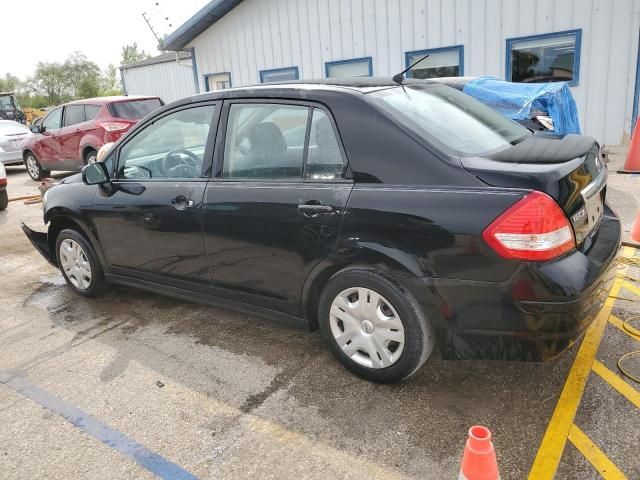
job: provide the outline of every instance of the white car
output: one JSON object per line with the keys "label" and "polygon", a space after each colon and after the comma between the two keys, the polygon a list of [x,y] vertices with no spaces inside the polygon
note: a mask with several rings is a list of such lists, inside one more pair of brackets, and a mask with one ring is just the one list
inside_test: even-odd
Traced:
{"label": "white car", "polygon": [[10,120],[0,120],[0,163],[7,165],[19,165],[23,164],[22,149],[22,142],[26,139],[33,135],[29,128],[17,122]]}
{"label": "white car", "polygon": [[0,161],[0,211],[6,209],[8,204],[8,195],[6,187],[7,187],[7,180],[6,171],[4,165]]}

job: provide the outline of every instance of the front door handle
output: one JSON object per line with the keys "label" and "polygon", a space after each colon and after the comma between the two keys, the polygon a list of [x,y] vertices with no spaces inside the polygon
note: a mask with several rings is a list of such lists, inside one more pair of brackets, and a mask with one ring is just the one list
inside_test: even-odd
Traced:
{"label": "front door handle", "polygon": [[194,205],[194,201],[186,198],[184,195],[180,195],[171,200],[171,205],[177,210],[185,210],[185,209]]}
{"label": "front door handle", "polygon": [[334,209],[331,205],[324,205],[317,201],[311,201],[306,203],[297,205],[298,210],[302,213],[307,216],[314,216],[322,213],[323,214],[333,213]]}

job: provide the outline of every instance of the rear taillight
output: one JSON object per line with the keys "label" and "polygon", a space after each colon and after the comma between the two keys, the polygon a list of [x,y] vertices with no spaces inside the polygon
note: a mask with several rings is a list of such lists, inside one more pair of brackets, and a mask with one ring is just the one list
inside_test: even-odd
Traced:
{"label": "rear taillight", "polygon": [[483,233],[483,238],[497,253],[506,258],[511,259],[533,261],[546,261],[554,259],[575,248],[575,240],[573,230],[566,215],[557,203],[550,197],[542,192],[534,191],[523,198],[508,209],[488,226]]}
{"label": "rear taillight", "polygon": [[123,122],[102,122],[98,124],[98,125],[108,132],[113,132],[125,130],[129,128],[132,124],[131,123]]}
{"label": "rear taillight", "polygon": [[7,185],[7,178],[0,178],[0,187],[6,187]]}

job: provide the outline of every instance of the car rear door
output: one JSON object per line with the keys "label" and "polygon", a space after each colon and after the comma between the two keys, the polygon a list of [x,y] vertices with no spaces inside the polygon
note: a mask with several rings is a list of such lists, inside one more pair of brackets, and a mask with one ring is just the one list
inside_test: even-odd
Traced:
{"label": "car rear door", "polygon": [[42,130],[37,141],[36,151],[36,155],[43,168],[47,170],[51,170],[64,169],[63,165],[61,149],[59,139],[59,135],[63,113],[63,107],[58,107],[49,113],[42,122],[41,127]]}
{"label": "car rear door", "polygon": [[215,102],[199,102],[168,111],[150,121],[119,146],[114,155],[113,188],[100,190],[94,202],[94,221],[104,253],[115,274],[133,277],[186,289],[211,292],[211,277],[208,269],[202,232],[202,201],[209,176],[219,108]]}
{"label": "car rear door", "polygon": [[300,301],[304,283],[313,268],[334,250],[348,198],[354,183],[348,178],[344,152],[329,111],[318,105],[303,102],[245,101],[225,102],[221,125],[225,125],[224,139],[219,134],[216,149],[217,175],[207,186],[203,207],[205,242],[214,284],[215,295],[300,316]]}
{"label": "car rear door", "polygon": [[84,105],[80,104],[72,104],[65,107],[63,116],[62,127],[59,134],[59,139],[62,157],[66,169],[78,169],[82,167],[83,163],[82,155],[80,151],[80,141],[82,137],[85,123]]}

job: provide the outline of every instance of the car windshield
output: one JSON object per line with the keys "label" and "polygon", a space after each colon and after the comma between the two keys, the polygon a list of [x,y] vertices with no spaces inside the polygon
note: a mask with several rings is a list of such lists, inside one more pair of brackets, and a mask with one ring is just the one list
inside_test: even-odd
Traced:
{"label": "car windshield", "polygon": [[476,156],[503,149],[515,144],[530,135],[529,130],[469,96],[453,88],[444,85],[431,84],[427,85],[407,85],[403,88],[399,87],[375,91],[370,94],[372,98],[396,119],[448,153],[463,156]]}
{"label": "car windshield", "polygon": [[135,100],[113,103],[109,105],[109,109],[114,117],[118,118],[136,120],[141,119],[149,113],[163,105],[160,100],[156,98],[152,99]]}
{"label": "car windshield", "polygon": [[13,107],[11,100],[11,97],[7,95],[2,95],[4,96],[0,96],[0,108],[3,109],[12,109]]}

